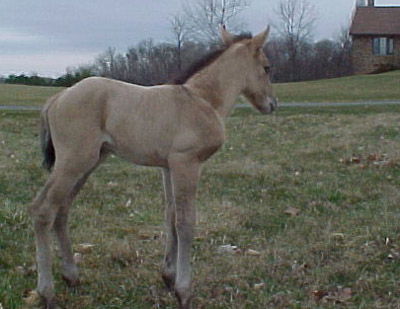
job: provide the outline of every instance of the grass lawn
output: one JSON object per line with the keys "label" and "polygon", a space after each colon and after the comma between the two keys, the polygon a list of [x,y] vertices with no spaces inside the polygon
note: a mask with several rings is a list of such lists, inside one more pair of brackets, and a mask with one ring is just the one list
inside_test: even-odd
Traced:
{"label": "grass lawn", "polygon": [[45,103],[48,98],[65,88],[59,87],[50,87],[34,86],[18,85],[4,84],[0,84],[0,105],[30,106],[41,106]]}
{"label": "grass lawn", "polygon": [[[227,123],[228,140],[221,150],[204,167],[197,200],[198,217],[197,234],[193,248],[194,308],[331,308],[340,305],[352,308],[400,308],[400,127],[400,106],[321,109],[282,108],[275,116],[263,116],[246,109],[237,110]],[[78,291],[69,291],[60,279],[59,260],[55,259],[56,292],[63,308],[176,308],[176,299],[165,290],[159,273],[165,239],[163,224],[163,198],[160,172],[156,169],[135,167],[117,158],[110,157],[93,174],[75,202],[71,215],[70,225],[75,251],[83,254],[79,264],[82,284]],[[38,112],[0,112],[0,302],[4,308],[37,307],[37,303],[27,305],[24,299],[36,284],[33,232],[25,209],[48,176],[41,166],[38,135]],[[235,253],[221,253],[218,248],[229,243],[238,247]],[[93,243],[91,250],[83,250],[79,244]]]}
{"label": "grass lawn", "polygon": [[276,84],[275,89],[281,102],[341,102],[364,101],[400,101],[400,70],[388,73],[376,75],[364,75],[305,82]]}
{"label": "grass lawn", "polygon": [[[294,83],[289,83],[275,84],[274,86],[280,102],[341,102],[364,101],[400,101],[400,71],[377,75],[365,75],[315,81]],[[44,104],[47,98],[63,89],[60,87],[44,87],[17,85],[0,84],[0,105],[40,106]]]}

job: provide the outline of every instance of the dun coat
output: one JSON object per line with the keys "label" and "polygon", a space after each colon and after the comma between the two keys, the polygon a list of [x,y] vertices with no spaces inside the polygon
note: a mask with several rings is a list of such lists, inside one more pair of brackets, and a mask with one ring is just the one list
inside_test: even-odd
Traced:
{"label": "dun coat", "polygon": [[166,202],[167,239],[162,276],[168,287],[174,290],[181,308],[191,308],[191,276],[190,255],[195,223],[195,197],[201,164],[220,148],[224,141],[224,121],[231,111],[238,96],[242,93],[262,113],[269,114],[278,106],[270,82],[268,60],[261,49],[269,33],[269,28],[253,38],[234,39],[223,27],[221,31],[224,48],[181,80],[179,84],[145,87],[97,77],[88,78],[49,99],[42,111],[42,146],[45,165],[52,170],[50,177],[30,208],[35,233],[38,270],[38,290],[47,308],[57,308],[52,275],[52,261],[50,243],[50,231],[54,229],[62,259],[62,274],[68,285],[73,286],[78,284],[78,270],[74,261],[67,226],[67,218],[71,203],[91,173],[108,153],[113,153],[135,164],[162,167]]}

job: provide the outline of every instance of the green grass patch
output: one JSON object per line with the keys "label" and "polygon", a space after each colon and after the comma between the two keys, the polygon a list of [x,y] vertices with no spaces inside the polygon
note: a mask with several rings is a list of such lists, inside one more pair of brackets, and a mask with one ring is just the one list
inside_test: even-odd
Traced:
{"label": "green grass patch", "polygon": [[340,78],[313,81],[293,83],[283,83],[274,85],[275,90],[281,102],[342,102],[365,101],[400,101],[400,71],[393,72],[376,75],[363,75]]}
{"label": "green grass patch", "polygon": [[[320,109],[283,108],[272,116],[262,116],[249,109],[236,110],[227,123],[228,140],[220,151],[204,166],[197,199],[198,223],[193,249],[194,285],[194,307],[202,308],[332,308],[340,304],[352,308],[395,308],[400,306],[400,218],[398,207],[400,200],[400,108],[395,106]],[[63,308],[175,308],[177,303],[173,295],[165,290],[159,273],[165,240],[161,176],[159,170],[133,166],[115,157],[109,157],[94,173],[78,196],[71,211],[70,226],[74,242],[74,251],[79,251],[79,244],[90,243],[95,245],[91,251],[84,253],[80,266],[82,285],[77,291],[68,291],[60,277],[59,260],[55,258],[56,292]],[[40,166],[41,161],[38,136],[39,112],[1,112],[0,118],[0,303],[6,308],[26,308],[24,297],[36,286],[35,256],[33,233],[26,209],[49,175]],[[218,253],[218,247],[226,244],[236,244],[241,251],[235,254]],[[290,207],[298,208],[299,214],[293,217],[284,212]],[[244,254],[247,249],[258,250],[258,256]]]}
{"label": "green grass patch", "polygon": [[50,87],[36,86],[18,85],[4,84],[0,84],[0,105],[28,106],[42,106],[46,101],[49,97],[63,90],[65,88],[59,87]]}

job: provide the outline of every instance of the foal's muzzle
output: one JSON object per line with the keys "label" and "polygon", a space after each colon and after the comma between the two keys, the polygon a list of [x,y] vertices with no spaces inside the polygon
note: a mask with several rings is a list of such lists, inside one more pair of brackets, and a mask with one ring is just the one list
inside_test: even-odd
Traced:
{"label": "foal's muzzle", "polygon": [[269,114],[273,112],[277,109],[278,102],[277,98],[274,98],[268,97],[266,103],[262,105],[260,109],[261,113],[265,114]]}

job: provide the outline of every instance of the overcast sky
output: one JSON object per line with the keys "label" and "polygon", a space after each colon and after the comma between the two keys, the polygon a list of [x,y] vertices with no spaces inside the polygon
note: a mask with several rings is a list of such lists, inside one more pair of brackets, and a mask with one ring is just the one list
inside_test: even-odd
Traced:
{"label": "overcast sky", "polygon": [[[169,21],[170,15],[181,12],[182,0],[31,0],[0,0],[0,75],[27,73],[35,72],[43,76],[58,76],[65,73],[66,66],[75,66],[92,62],[96,56],[110,46],[116,47],[118,51],[123,52],[129,47],[144,39],[151,37],[157,41],[165,41],[170,38]],[[316,7],[319,14],[315,30],[315,39],[334,38],[341,28],[349,23],[355,0],[310,0]],[[243,18],[248,25],[250,31],[257,33],[266,27],[275,17],[274,9],[278,6],[279,0],[252,0],[250,6],[243,14]],[[400,5],[400,0],[376,0],[376,5]]]}

